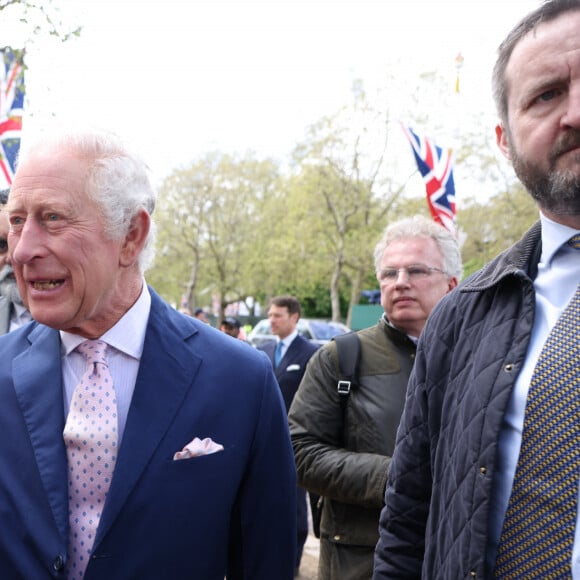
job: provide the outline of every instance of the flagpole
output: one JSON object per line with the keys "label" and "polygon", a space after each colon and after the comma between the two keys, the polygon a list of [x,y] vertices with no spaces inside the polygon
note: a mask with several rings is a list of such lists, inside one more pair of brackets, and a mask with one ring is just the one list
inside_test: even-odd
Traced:
{"label": "flagpole", "polygon": [[460,51],[455,58],[456,77],[455,88],[455,92],[458,96],[460,92],[460,72],[464,62],[464,57]]}
{"label": "flagpole", "polygon": [[[455,112],[454,117],[454,125],[452,131],[452,140],[451,140],[453,152],[454,165],[456,165],[456,154],[459,150],[462,141],[461,136],[461,129],[464,125],[462,122],[464,116],[462,92],[463,88],[462,81],[462,70],[464,66],[465,58],[460,50],[454,59],[455,69],[455,84],[454,99],[455,103],[453,108]],[[456,205],[456,236],[460,244],[463,245],[465,238],[465,234],[459,227],[457,216],[457,209],[458,203],[461,198],[461,182],[456,183],[455,203]]]}

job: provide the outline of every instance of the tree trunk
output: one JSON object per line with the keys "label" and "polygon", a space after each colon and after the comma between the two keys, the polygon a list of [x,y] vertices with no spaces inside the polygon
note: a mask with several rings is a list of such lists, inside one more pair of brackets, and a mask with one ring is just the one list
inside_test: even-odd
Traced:
{"label": "tree trunk", "polygon": [[350,329],[352,321],[352,314],[353,306],[360,304],[360,298],[364,277],[364,273],[363,269],[358,268],[356,271],[352,279],[351,293],[346,322],[346,324]]}
{"label": "tree trunk", "polygon": [[[186,286],[186,290],[184,296],[187,302],[187,306],[192,312],[195,308],[197,304],[194,304],[193,297],[197,283],[198,273],[199,259],[196,251],[193,259],[190,278]],[[183,304],[180,306],[185,307],[186,305]]]}
{"label": "tree trunk", "polygon": [[339,256],[335,263],[335,267],[332,275],[330,287],[331,309],[332,321],[339,322],[341,321],[340,303],[340,296],[339,292],[343,261]]}

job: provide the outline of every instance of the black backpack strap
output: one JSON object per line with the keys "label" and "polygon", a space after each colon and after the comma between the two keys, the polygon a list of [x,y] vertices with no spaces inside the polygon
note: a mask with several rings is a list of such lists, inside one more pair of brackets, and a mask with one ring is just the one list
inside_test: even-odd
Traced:
{"label": "black backpack strap", "polygon": [[340,374],[337,386],[337,391],[342,401],[345,405],[352,388],[357,386],[358,376],[358,368],[360,356],[360,340],[356,332],[350,332],[345,334],[337,336],[332,339],[336,342]]}
{"label": "black backpack strap", "polygon": [[[336,336],[333,339],[336,343],[339,366],[339,379],[337,383],[337,391],[339,395],[342,413],[344,417],[349,396],[352,388],[357,386],[358,374],[358,368],[360,356],[360,340],[356,332],[350,332],[345,334]],[[310,494],[314,533],[317,538],[320,538],[320,525],[323,508],[324,497]]]}

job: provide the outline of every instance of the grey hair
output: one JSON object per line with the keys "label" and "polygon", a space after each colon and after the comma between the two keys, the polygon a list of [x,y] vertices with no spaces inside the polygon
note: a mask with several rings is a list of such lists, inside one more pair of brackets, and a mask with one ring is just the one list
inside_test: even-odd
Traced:
{"label": "grey hair", "polygon": [[580,10],[580,0],[546,0],[542,5],[524,17],[508,34],[498,48],[498,56],[492,72],[492,92],[497,112],[501,121],[507,128],[508,112],[508,84],[505,75],[506,69],[514,49],[521,40],[541,23],[552,21],[565,12]]}
{"label": "grey hair", "polygon": [[387,226],[374,250],[375,271],[378,274],[385,249],[392,243],[401,239],[414,238],[430,238],[434,240],[440,250],[443,259],[442,268],[448,276],[460,279],[463,273],[463,269],[459,244],[451,232],[438,223],[421,215],[416,215],[409,218],[402,219]]}
{"label": "grey hair", "polygon": [[[104,222],[106,236],[113,240],[118,240],[124,237],[130,230],[133,219],[143,209],[150,215],[154,212],[156,200],[156,194],[150,182],[147,166],[116,134],[90,129],[57,132],[49,135],[44,135],[21,151],[18,162],[40,153],[49,154],[54,151],[67,151],[76,157],[89,160],[89,170],[86,181],[87,193],[97,205]],[[138,259],[139,271],[144,272],[152,263],[155,251],[156,228],[152,219],[147,240]]]}

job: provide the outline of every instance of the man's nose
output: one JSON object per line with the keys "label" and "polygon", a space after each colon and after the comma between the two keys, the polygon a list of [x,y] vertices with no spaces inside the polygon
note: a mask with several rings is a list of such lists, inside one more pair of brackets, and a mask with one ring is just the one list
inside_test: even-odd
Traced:
{"label": "man's nose", "polygon": [[29,262],[33,259],[42,255],[44,251],[44,247],[43,240],[44,240],[43,229],[37,224],[35,220],[26,220],[16,236],[11,237],[11,248],[10,252],[12,261],[16,263],[23,264]]}
{"label": "man's nose", "polygon": [[397,270],[397,274],[396,279],[395,281],[396,285],[404,285],[408,284],[410,279],[408,271],[404,268],[401,268]]}

